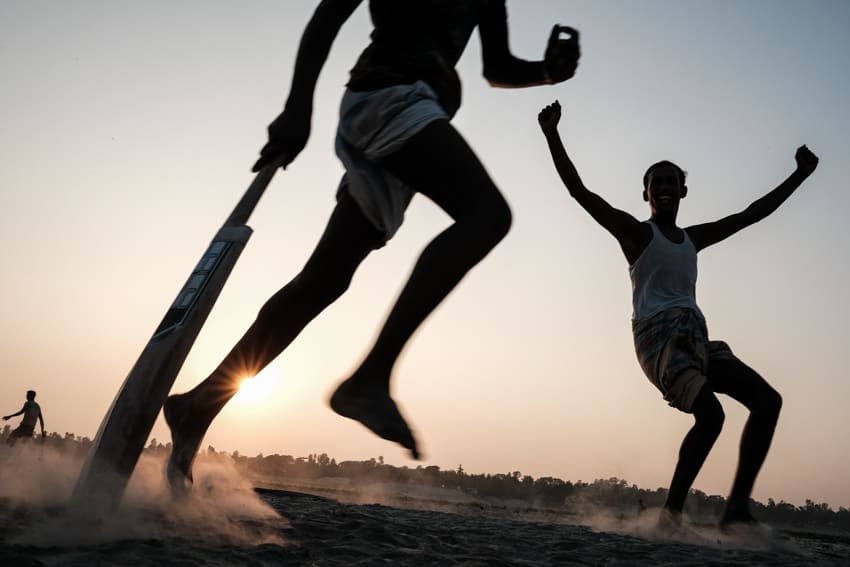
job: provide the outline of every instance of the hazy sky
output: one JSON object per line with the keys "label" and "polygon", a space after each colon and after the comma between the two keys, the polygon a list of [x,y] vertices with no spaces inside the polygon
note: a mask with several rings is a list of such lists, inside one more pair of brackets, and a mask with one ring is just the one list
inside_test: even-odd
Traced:
{"label": "hazy sky", "polygon": [[[649,210],[640,197],[642,173],[651,162],[671,158],[688,170],[690,191],[678,217],[684,226],[738,212],[793,171],[795,149],[805,142],[822,159],[818,170],[775,215],[701,254],[697,294],[714,338],[722,339],[782,393],[785,403],[772,449],[755,489],[754,498],[850,506],[850,401],[847,282],[850,276],[846,221],[850,211],[846,165],[850,156],[850,3],[843,0],[619,0],[508,1],[512,50],[520,57],[538,60],[553,22],[581,29],[583,56],[576,78],[558,86],[519,90],[492,89],[483,81],[476,33],[458,67],[464,82],[464,104],[455,121],[506,196],[515,212],[512,233],[462,283],[414,338],[397,368],[394,394],[417,430],[428,464],[480,473],[512,472],[585,481],[616,476],[650,489],[668,485],[679,445],[693,418],[668,407],[643,375],[634,357],[630,329],[630,287],[626,263],[616,243],[569,197],[556,175],[535,119],[540,108],[557,98],[563,103],[562,137],[587,185],[618,207],[645,219]],[[0,283],[0,405],[4,414],[19,410],[29,387],[38,390],[48,430],[93,436],[118,388],[204,249],[252,178],[249,169],[288,93],[297,43],[316,1],[84,1],[0,0],[0,235],[5,255]],[[365,353],[420,249],[450,221],[429,201],[417,196],[397,237],[363,264],[348,294],[315,320],[289,349],[220,414],[203,445],[250,455],[327,453],[339,460],[384,456],[388,463],[416,466],[401,450],[329,411],[325,398]],[[299,270],[327,222],[341,168],[332,148],[337,107],[348,72],[371,30],[365,1],[339,35],[318,84],[312,138],[295,163],[275,179],[251,220],[253,235],[174,386],[183,392],[209,373],[250,323],[265,299]],[[722,396],[727,418],[723,433],[694,487],[724,496],[731,484],[745,411]],[[166,443],[170,434],[160,418],[151,435]]]}

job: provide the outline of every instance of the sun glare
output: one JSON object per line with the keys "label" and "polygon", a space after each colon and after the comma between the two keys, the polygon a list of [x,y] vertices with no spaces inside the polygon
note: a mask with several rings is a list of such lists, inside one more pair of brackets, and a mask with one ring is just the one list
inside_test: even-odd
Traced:
{"label": "sun glare", "polygon": [[233,399],[233,401],[240,404],[253,405],[268,401],[274,387],[274,377],[272,373],[264,370],[252,378],[246,378],[241,381],[238,390]]}

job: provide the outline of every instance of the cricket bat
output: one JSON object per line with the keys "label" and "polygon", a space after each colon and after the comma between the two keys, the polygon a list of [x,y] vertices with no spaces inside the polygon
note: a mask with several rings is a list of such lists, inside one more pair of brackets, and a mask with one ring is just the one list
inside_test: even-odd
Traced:
{"label": "cricket bat", "polygon": [[91,512],[111,509],[118,506],[155,421],[190,350],[252,232],[246,223],[279,166],[276,162],[260,170],[224,224],[218,231],[167,311],[123,383],[101,423],[72,495],[70,509]]}

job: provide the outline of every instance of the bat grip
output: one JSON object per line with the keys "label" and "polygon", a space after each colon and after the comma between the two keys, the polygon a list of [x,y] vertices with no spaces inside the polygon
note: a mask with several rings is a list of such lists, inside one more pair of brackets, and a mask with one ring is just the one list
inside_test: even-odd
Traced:
{"label": "bat grip", "polygon": [[252,213],[273,177],[280,166],[280,162],[273,162],[265,166],[258,172],[246,191],[225,222],[224,226],[243,225],[247,223]]}

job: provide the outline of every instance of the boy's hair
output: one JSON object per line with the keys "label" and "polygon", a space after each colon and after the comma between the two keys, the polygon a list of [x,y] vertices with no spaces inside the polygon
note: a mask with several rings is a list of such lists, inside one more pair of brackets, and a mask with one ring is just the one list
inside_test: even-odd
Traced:
{"label": "boy's hair", "polygon": [[36,392],[33,390],[28,390],[26,395],[27,399],[34,399],[36,395]]}
{"label": "boy's hair", "polygon": [[650,175],[656,169],[663,167],[672,167],[677,170],[679,179],[681,185],[685,187],[685,179],[687,174],[679,165],[667,160],[662,160],[651,165],[646,171],[643,177],[643,184],[644,190],[648,189],[648,183]]}

